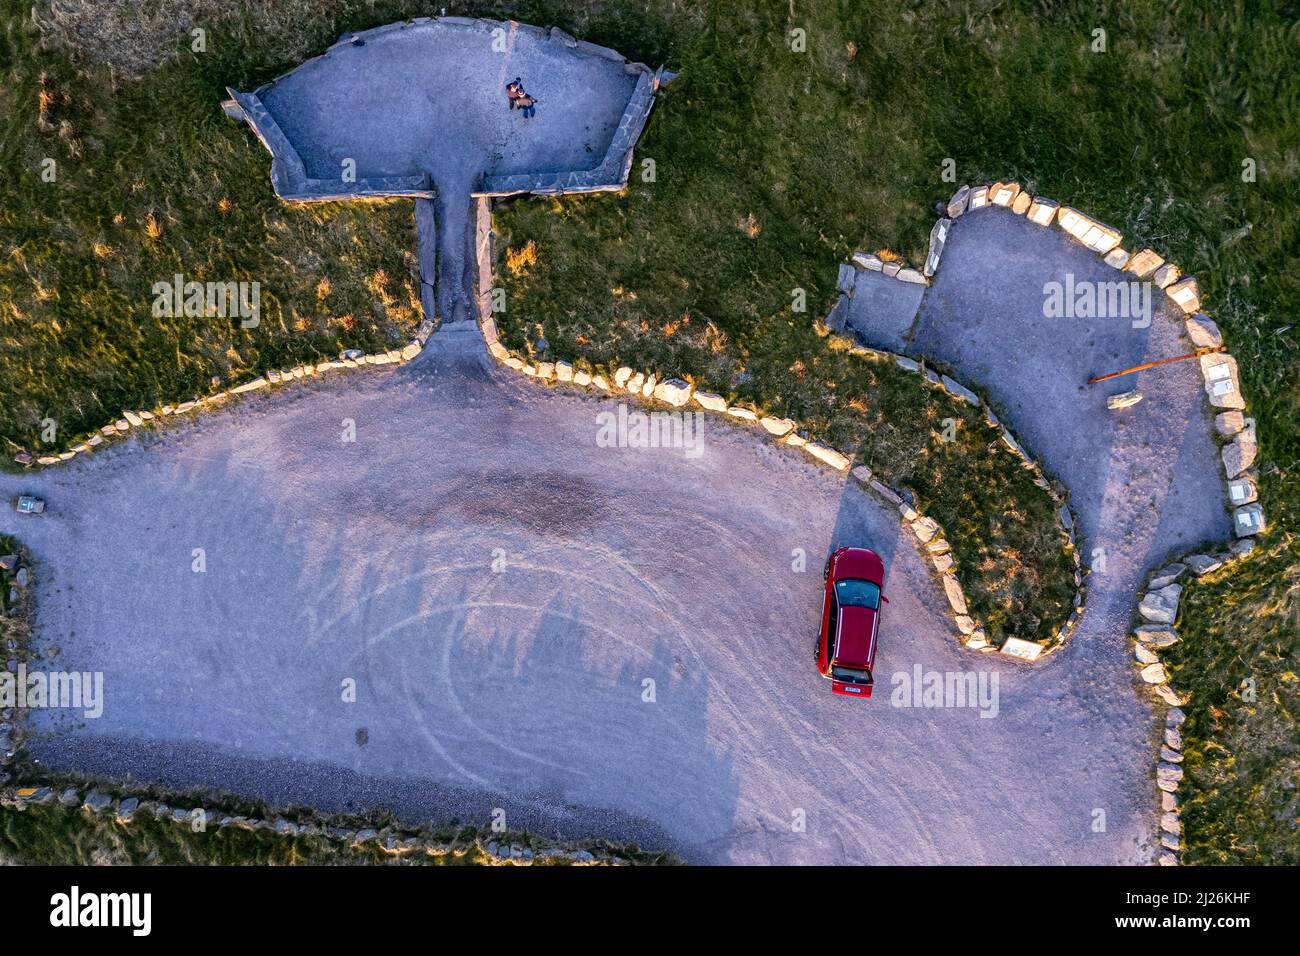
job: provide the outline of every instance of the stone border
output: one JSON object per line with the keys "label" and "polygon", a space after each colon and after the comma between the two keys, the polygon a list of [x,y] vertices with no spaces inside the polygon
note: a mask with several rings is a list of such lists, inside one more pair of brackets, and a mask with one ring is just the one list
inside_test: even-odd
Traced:
{"label": "stone border", "polygon": [[[6,618],[19,620],[19,628],[29,639],[35,615],[33,604],[34,582],[32,578],[34,571],[30,554],[16,535],[9,535],[16,544],[14,553],[0,555],[0,587],[7,588]],[[21,748],[24,735],[21,719],[23,711],[17,708],[0,708],[0,785],[8,781],[7,765]],[[19,665],[31,657],[30,645],[19,640],[3,647],[6,666],[16,672]]]}
{"label": "stone border", "polygon": [[403,348],[368,354],[356,349],[343,349],[338,359],[300,365],[284,371],[271,371],[240,384],[207,396],[199,396],[174,406],[169,404],[150,410],[123,410],[122,417],[102,427],[63,452],[36,456],[26,451],[19,452],[14,458],[17,463],[30,467],[36,464],[43,467],[61,464],[74,458],[79,454],[89,454],[110,439],[148,425],[193,411],[217,406],[229,398],[273,385],[285,384],[337,369],[403,364],[419,355],[433,330],[433,324],[426,320],[420,326],[415,337]]}
{"label": "stone border", "polygon": [[[432,841],[423,836],[421,830],[389,826],[379,830],[368,828],[355,829],[327,826],[314,821],[299,824],[280,816],[270,820],[240,815],[218,814],[202,807],[174,807],[162,802],[130,796],[117,796],[91,789],[84,794],[76,787],[69,787],[56,796],[61,805],[96,814],[112,811],[116,824],[127,826],[140,814],[148,814],[158,821],[168,820],[187,827],[196,826],[269,831],[284,837],[325,837],[354,848],[373,843],[388,856],[399,857],[424,854],[431,858],[450,856],[462,857],[475,848],[489,858],[488,865],[530,866],[535,862],[563,862],[573,865],[628,865],[630,861],[598,847],[595,853],[572,845],[556,844],[537,849],[515,842],[475,839],[468,842]],[[0,804],[24,812],[29,805],[46,805],[56,800],[55,790],[45,786],[0,787]]]}
{"label": "stone border", "polygon": [[477,30],[498,28],[508,25],[545,41],[560,44],[583,55],[622,63],[626,72],[639,77],[607,150],[596,165],[586,170],[485,176],[471,197],[516,195],[530,193],[549,195],[623,190],[630,172],[633,149],[649,117],[657,90],[666,80],[662,68],[654,71],[642,63],[632,63],[614,50],[578,40],[556,27],[545,29],[511,20],[505,21],[457,17],[424,17],[382,25],[356,34],[345,33],[323,53],[301,63],[247,94],[226,86],[230,99],[221,104],[228,117],[247,122],[272,157],[271,178],[276,197],[291,203],[342,201],[360,198],[436,198],[437,192],[428,175],[367,178],[350,181],[309,178],[300,156],[262,102],[261,95],[281,79],[305,65],[329,56],[333,51],[363,40],[413,27],[441,25]]}
{"label": "stone border", "polygon": [[[1175,626],[1183,586],[1176,582],[1190,568],[1197,578],[1246,558],[1255,549],[1254,537],[1268,530],[1264,512],[1258,500],[1257,473],[1252,467],[1258,453],[1254,419],[1246,417],[1236,360],[1226,351],[1219,326],[1202,310],[1198,281],[1148,247],[1133,254],[1121,247],[1123,236],[1118,230],[1054,200],[1031,195],[1014,182],[999,182],[984,186],[961,186],[944,207],[949,218],[940,220],[932,234],[926,275],[937,269],[947,224],[964,214],[989,205],[1001,206],[1045,228],[1055,225],[1101,256],[1106,264],[1137,279],[1152,281],[1182,311],[1185,334],[1198,354],[1207,402],[1216,411],[1214,433],[1225,442],[1220,449],[1225,475],[1227,504],[1237,538],[1225,553],[1194,553],[1153,572],[1138,600],[1137,616],[1144,622],[1133,630],[1135,660],[1140,681],[1151,687],[1167,707],[1155,778],[1160,797],[1161,866],[1179,865],[1182,846],[1177,790],[1183,776],[1181,727],[1190,697],[1174,691],[1158,651],[1179,641]],[[1111,396],[1110,408],[1122,408],[1141,400],[1136,391]]]}
{"label": "stone border", "polygon": [[1054,642],[1049,645],[1012,638],[1021,646],[992,645],[986,631],[970,613],[960,582],[952,570],[955,561],[943,530],[935,519],[915,510],[905,494],[878,481],[864,463],[854,466],[852,457],[808,436],[807,430],[794,420],[763,415],[747,405],[731,405],[719,394],[695,390],[694,384],[680,377],[661,377],[653,371],[643,372],[621,365],[608,376],[600,371],[589,371],[564,360],[534,363],[505,347],[500,341],[490,303],[495,240],[491,225],[490,197],[477,199],[475,248],[479,295],[479,326],[490,355],[501,364],[528,377],[613,394],[623,393],[646,402],[657,402],[680,409],[693,402],[696,407],[736,422],[758,425],[782,445],[803,450],[807,455],[834,470],[849,473],[860,485],[899,510],[905,525],[912,531],[922,551],[928,555],[942,585],[962,642],[967,648],[988,652],[997,650],[1022,660],[1037,660],[1062,646],[1078,621],[1083,603],[1082,569],[1073,531],[1074,521],[1068,505],[1011,434],[975,394],[948,377],[906,357],[853,344],[847,351],[856,356],[895,362],[901,368],[919,374],[932,386],[984,410],[989,427],[998,430],[1006,448],[1021,459],[1022,466],[1035,472],[1035,483],[1047,491],[1058,505],[1058,522],[1075,564],[1075,609]]}

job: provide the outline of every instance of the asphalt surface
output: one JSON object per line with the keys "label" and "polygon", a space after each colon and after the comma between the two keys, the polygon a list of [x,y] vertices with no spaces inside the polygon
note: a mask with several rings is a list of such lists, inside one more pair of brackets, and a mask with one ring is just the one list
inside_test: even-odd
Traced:
{"label": "asphalt surface", "polygon": [[[329,810],[387,805],[407,820],[485,823],[498,806],[511,826],[567,837],[602,835],[672,850],[692,861],[748,863],[1107,863],[1150,861],[1152,832],[1146,709],[1135,697],[1121,656],[1075,648],[1036,668],[958,648],[940,588],[895,513],[835,474],[745,428],[707,417],[698,458],[680,449],[596,448],[597,413],[617,408],[615,400],[544,387],[439,339],[412,365],[312,379],[31,476],[0,476],[5,495],[31,490],[50,501],[45,517],[0,516],[0,531],[19,533],[37,558],[38,646],[53,666],[105,672],[105,714],[93,721],[55,710],[36,714],[29,751],[46,765],[181,786],[206,786]],[[840,543],[876,547],[889,567],[874,700],[835,698],[812,664],[824,555]],[[894,674],[979,671],[998,678],[997,708],[893,707]],[[346,419],[356,423],[356,442],[341,441]],[[207,570],[194,571],[194,549],[202,548]],[[342,700],[347,680],[355,681],[356,702]]]}

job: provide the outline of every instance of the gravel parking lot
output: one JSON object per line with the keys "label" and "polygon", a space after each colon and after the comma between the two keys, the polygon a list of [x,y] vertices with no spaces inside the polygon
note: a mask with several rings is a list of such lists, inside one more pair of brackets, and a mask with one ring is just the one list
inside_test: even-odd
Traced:
{"label": "gravel parking lot", "polygon": [[[107,705],[99,720],[54,711],[38,714],[30,751],[47,765],[184,786],[206,786],[329,809],[390,806],[406,819],[484,822],[500,806],[511,826],[568,836],[603,834],[715,862],[1110,862],[1146,859],[1148,833],[1139,706],[1131,696],[1105,700],[1094,690],[1101,675],[1062,658],[1036,670],[958,650],[939,588],[894,514],[834,474],[715,417],[704,421],[703,450],[596,448],[597,415],[617,402],[548,390],[491,365],[481,352],[434,349],[413,365],[302,383],[32,477],[0,479],[7,494],[29,489],[48,498],[51,513],[36,520],[5,513],[0,529],[21,533],[37,557],[40,643],[59,667],[104,671]],[[868,703],[834,698],[811,664],[825,553],[843,543],[872,545],[890,566],[877,697]],[[998,713],[890,706],[891,675],[917,667],[939,671],[983,670],[999,675]],[[1107,810],[1108,832],[1090,833],[1093,808]],[[344,702],[344,681],[355,681],[356,702]],[[341,440],[350,419],[357,440]]]}

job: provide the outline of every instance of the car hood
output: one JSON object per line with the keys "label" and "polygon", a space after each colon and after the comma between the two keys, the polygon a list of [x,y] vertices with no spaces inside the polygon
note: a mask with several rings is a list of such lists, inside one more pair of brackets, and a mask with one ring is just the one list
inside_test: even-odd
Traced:
{"label": "car hood", "polygon": [[883,586],[884,568],[881,558],[874,552],[867,549],[852,548],[843,550],[836,562],[836,578],[860,578]]}

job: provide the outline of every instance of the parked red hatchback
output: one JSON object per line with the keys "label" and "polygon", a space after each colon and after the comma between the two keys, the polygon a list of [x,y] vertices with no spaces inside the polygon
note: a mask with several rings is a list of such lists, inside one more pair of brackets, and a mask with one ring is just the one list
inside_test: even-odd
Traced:
{"label": "parked red hatchback", "polygon": [[827,561],[821,626],[817,647],[816,660],[820,674],[832,682],[832,692],[848,696],[870,697],[872,693],[874,660],[876,654],[881,602],[889,600],[883,596],[884,565],[880,557],[870,549],[845,547],[835,551]]}

